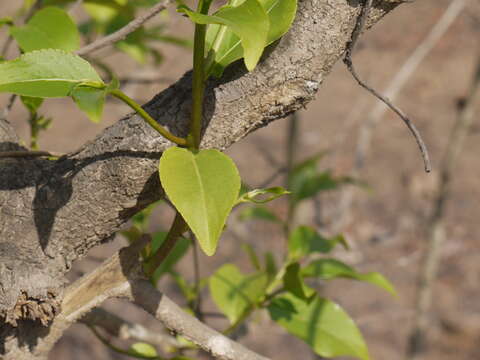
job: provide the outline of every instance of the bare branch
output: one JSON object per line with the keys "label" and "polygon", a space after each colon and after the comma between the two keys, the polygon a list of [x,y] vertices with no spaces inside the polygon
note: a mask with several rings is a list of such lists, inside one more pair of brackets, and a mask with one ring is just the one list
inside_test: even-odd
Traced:
{"label": "bare branch", "polygon": [[120,317],[101,308],[95,308],[89,313],[88,313],[80,319],[80,322],[88,325],[102,328],[111,335],[124,340],[132,339],[138,341],[145,342],[159,346],[163,348],[172,347],[181,347],[181,345],[174,337],[169,334],[151,330],[140,324],[136,323],[132,323]]}
{"label": "bare branch", "polygon": [[431,165],[427,148],[419,132],[415,126],[402,110],[396,106],[387,98],[379,93],[371,87],[359,77],[354,67],[352,59],[352,53],[359,36],[363,30],[371,9],[372,7],[373,0],[364,0],[364,4],[362,7],[361,12],[357,19],[357,22],[351,36],[351,40],[348,45],[345,53],[344,62],[348,69],[359,85],[371,93],[385,104],[402,119],[414,137],[418,145],[422,155],[426,172],[431,172]]}
{"label": "bare branch", "polygon": [[[383,92],[388,99],[394,100],[421,63],[451,26],[455,20],[465,7],[467,0],[454,0],[447,8],[442,16],[419,45],[415,49],[397,72]],[[370,146],[373,131],[382,118],[388,108],[385,104],[379,102],[374,107],[361,127],[356,146],[354,167],[351,175],[355,177],[359,175],[364,166]],[[348,220],[356,189],[353,187],[346,187],[342,192],[337,213],[337,218],[331,226],[331,231],[335,233],[341,231],[341,229]],[[358,116],[362,112],[357,109],[363,105],[359,103],[353,107],[352,116]],[[348,131],[342,131],[340,136],[344,136]],[[349,121],[350,125],[356,121],[353,119]],[[336,141],[340,144],[345,138]]]}
{"label": "bare branch", "polygon": [[421,274],[418,288],[415,320],[415,324],[410,334],[407,352],[407,360],[418,360],[422,355],[430,326],[429,317],[433,294],[433,289],[441,260],[442,247],[446,237],[444,222],[444,214],[446,203],[450,194],[451,180],[456,162],[463,147],[464,141],[473,123],[475,106],[480,97],[480,59],[479,59],[476,72],[464,105],[459,109],[457,121],[451,134],[443,162],[440,171],[440,181],[438,187],[433,210],[428,227],[429,244],[424,251],[423,268]]}
{"label": "bare branch", "polygon": [[167,7],[171,0],[164,0],[156,5],[149,9],[147,13],[138,17],[117,31],[92,43],[87,45],[76,51],[76,54],[81,56],[85,55],[102,48],[113,44],[123,39],[131,33],[138,29],[146,22],[152,18]]}
{"label": "bare branch", "polygon": [[138,260],[140,251],[151,238],[145,234],[140,240],[128,247],[121,250],[108,259],[91,273],[85,276],[66,289],[61,313],[56,317],[50,329],[49,335],[42,340],[42,345],[36,349],[39,354],[46,354],[66,329],[74,322],[92,309],[98,306],[106,300],[113,297],[127,298],[162,322],[171,331],[180,334],[217,358],[227,360],[266,360],[268,359],[249,350],[209,327],[185,312],[165,295],[161,293],[151,285],[149,281],[144,278],[141,272],[141,266]]}
{"label": "bare branch", "polygon": [[18,158],[39,157],[53,157],[58,158],[64,156],[65,154],[56,153],[52,152],[44,151],[3,151],[5,152],[0,152],[0,158]]}

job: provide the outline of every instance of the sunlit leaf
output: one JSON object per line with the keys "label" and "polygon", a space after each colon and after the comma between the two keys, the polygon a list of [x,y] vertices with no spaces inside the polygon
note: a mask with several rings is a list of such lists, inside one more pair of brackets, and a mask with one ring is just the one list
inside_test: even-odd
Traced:
{"label": "sunlit leaf", "polygon": [[159,167],[161,183],[167,195],[185,220],[197,238],[202,249],[209,256],[213,255],[227,218],[236,201],[240,186],[240,177],[237,169],[231,158],[214,149],[202,150],[197,153],[178,147],[172,147],[165,151],[161,158]]}
{"label": "sunlit leaf", "polygon": [[38,109],[42,104],[44,100],[43,98],[25,96],[21,96],[20,98],[23,105],[28,109],[31,114],[33,114],[37,113]]}
{"label": "sunlit leaf", "polygon": [[271,318],[286,329],[290,333],[306,342],[312,349],[317,354],[324,357],[347,356],[352,356],[364,360],[370,360],[367,347],[361,334],[354,322],[349,316],[339,305],[334,303],[329,300],[316,296],[311,301],[305,301],[291,294],[287,294],[274,299],[268,308]]}
{"label": "sunlit leaf", "polygon": [[209,284],[211,294],[214,301],[218,307],[227,317],[231,323],[235,323],[248,309],[255,305],[260,298],[264,295],[267,284],[267,275],[264,273],[258,273],[250,275],[243,275],[235,265],[231,264],[226,264],[219,268],[210,279]]}
{"label": "sunlit leaf", "polygon": [[338,260],[332,259],[319,259],[312,262],[302,270],[302,275],[305,277],[315,277],[326,280],[338,278],[345,278],[352,279],[369,283],[379,287],[396,296],[396,292],[392,284],[382,275],[376,272],[362,273],[357,272],[351,267]]}
{"label": "sunlit leaf", "polygon": [[341,244],[345,249],[349,249],[347,242],[342,235],[340,235],[330,238],[326,238],[317,232],[314,228],[306,226],[299,226],[290,233],[288,240],[288,249],[290,258],[294,259],[298,259],[311,253],[317,252],[324,253],[329,253],[334,249],[336,245]]}
{"label": "sunlit leaf", "polygon": [[[243,57],[243,51],[239,37],[232,31],[224,26],[213,24],[208,27],[206,38],[207,46],[207,52],[210,52],[206,70],[207,75],[213,75],[220,78],[226,66]],[[259,0],[264,8],[269,18],[269,28],[266,45],[268,45],[280,38],[288,30],[292,23],[296,12],[297,0]],[[234,0],[229,2],[229,5],[236,6],[241,0]]]}
{"label": "sunlit leaf", "polygon": [[88,62],[78,56],[66,52],[61,50],[45,49],[27,53],[14,60],[4,62],[0,64],[0,92],[9,92],[24,96],[39,97],[45,98],[50,97],[61,97],[70,96],[73,89],[81,84],[85,84],[89,86],[101,88],[105,85],[93,68]]}
{"label": "sunlit leaf", "polygon": [[282,196],[291,193],[282,187],[270,187],[272,188],[260,189],[255,189],[247,192],[241,195],[236,203],[250,202],[258,204],[263,204],[269,202]]}
{"label": "sunlit leaf", "polygon": [[72,97],[79,109],[86,113],[88,117],[92,122],[96,123],[100,122],[102,116],[106,93],[106,89],[99,89],[83,86],[79,86],[74,88],[71,94]]}
{"label": "sunlit leaf", "polygon": [[[186,13],[194,22],[201,24],[217,24],[226,26],[233,33],[239,37],[242,46],[245,64],[249,71],[253,70],[258,62],[268,40],[269,24],[269,18],[264,8],[258,0],[246,0],[235,6],[227,5],[222,7],[212,15],[205,15],[189,10],[186,6],[179,7],[178,11]],[[214,42],[211,49],[214,52],[218,51]]]}
{"label": "sunlit leaf", "polygon": [[148,358],[153,358],[158,356],[158,354],[155,348],[151,344],[139,342],[137,343],[132,344],[128,351],[128,352],[134,356],[140,356]]}
{"label": "sunlit leaf", "polygon": [[18,27],[11,27],[10,32],[24,52],[42,49],[61,49],[67,51],[73,51],[79,48],[80,43],[80,39],[76,24],[64,10],[56,7],[46,7],[36,12],[30,20],[24,26]]}

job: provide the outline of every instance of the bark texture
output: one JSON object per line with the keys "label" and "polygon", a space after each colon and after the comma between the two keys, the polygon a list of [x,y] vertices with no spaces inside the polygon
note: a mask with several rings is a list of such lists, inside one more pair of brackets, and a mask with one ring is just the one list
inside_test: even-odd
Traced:
{"label": "bark texture", "polygon": [[[0,159],[0,355],[20,351],[27,355],[14,359],[25,359],[40,337],[48,335],[48,324],[58,313],[64,287],[64,275],[75,260],[81,257],[91,248],[111,238],[131,216],[161,196],[157,170],[157,163],[162,151],[171,145],[136,116],[129,115],[120,120],[74,154],[56,161],[37,159]],[[345,50],[361,4],[360,0],[300,0],[298,13],[293,27],[281,40],[268,49],[263,60],[254,72],[246,73],[242,64],[237,64],[228,69],[221,81],[211,81],[206,90],[203,147],[225,149],[251,132],[304,106],[313,99],[322,81]],[[153,98],[145,107],[152,116],[176,135],[185,136],[188,128],[191,82],[191,74],[187,73],[175,84]],[[0,151],[19,149],[18,140],[7,121],[0,119]],[[369,25],[372,25],[400,3],[378,0],[374,5]]]}

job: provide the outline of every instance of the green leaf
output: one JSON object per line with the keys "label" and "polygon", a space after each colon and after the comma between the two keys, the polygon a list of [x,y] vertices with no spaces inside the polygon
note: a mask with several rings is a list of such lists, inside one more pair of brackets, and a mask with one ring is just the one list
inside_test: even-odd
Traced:
{"label": "green leaf", "polygon": [[310,301],[304,301],[290,294],[275,298],[268,308],[271,318],[283,327],[290,333],[306,342],[312,349],[317,354],[324,357],[351,356],[364,360],[370,360],[367,347],[363,338],[359,330],[353,321],[349,316],[339,305],[334,303],[329,300],[316,296]]}
{"label": "green leaf", "polygon": [[13,19],[10,17],[2,17],[4,18],[0,18],[0,28],[5,25],[8,26],[12,26],[13,24]]}
{"label": "green leaf", "polygon": [[147,358],[154,358],[158,356],[158,354],[155,348],[151,345],[147,343],[138,342],[140,343],[136,343],[132,344],[128,351],[131,355],[135,356],[139,356]]}
{"label": "green leaf", "polygon": [[36,114],[38,110],[38,109],[42,104],[44,100],[44,99],[36,97],[21,96],[20,98],[23,105],[27,108],[31,115],[32,114]]}
{"label": "green leaf", "polygon": [[[237,6],[226,5],[220,8],[217,12],[210,16],[194,12],[183,6],[177,10],[186,14],[195,22],[199,24],[217,24],[226,26],[233,33],[239,37],[242,46],[245,64],[249,71],[253,70],[258,62],[263,51],[267,44],[269,29],[269,19],[265,10],[258,0],[246,0]],[[218,51],[214,42],[211,50],[215,52]]]}
{"label": "green leaf", "polygon": [[240,177],[234,162],[224,154],[214,149],[202,150],[195,154],[189,150],[177,147],[173,147],[166,150],[161,157],[159,166],[161,183],[166,193],[197,238],[202,249],[209,256],[214,254],[228,215],[236,201],[240,186]]}
{"label": "green leaf", "polygon": [[237,203],[250,202],[258,204],[263,204],[271,201],[282,196],[291,193],[282,187],[270,187],[272,188],[260,189],[256,189],[245,193],[241,195],[237,201]]}
{"label": "green leaf", "polygon": [[102,117],[106,94],[106,89],[98,89],[81,85],[73,89],[71,96],[79,108],[81,110],[86,113],[88,117],[92,122],[96,123],[100,122]]}
{"label": "green leaf", "polygon": [[243,243],[242,245],[242,249],[245,251],[249,258],[251,263],[256,270],[260,271],[261,269],[261,267],[260,262],[256,253],[255,250],[251,244],[247,243]]}
{"label": "green leaf", "polygon": [[[174,267],[184,256],[187,252],[190,246],[190,242],[188,239],[181,237],[176,243],[174,248],[167,257],[155,271],[152,277],[153,284],[156,284],[161,277],[166,273],[170,272]],[[153,234],[151,252],[152,254],[156,252],[164,241],[167,234],[166,232],[158,232]]]}
{"label": "green leaf", "polygon": [[366,282],[378,286],[396,297],[396,292],[392,284],[382,275],[376,272],[363,273],[359,273],[351,267],[340,261],[333,259],[320,259],[312,262],[302,270],[302,275],[305,277],[316,277],[324,280],[328,280],[338,278],[346,278]]}
{"label": "green leaf", "polygon": [[70,96],[73,89],[79,85],[84,84],[101,88],[105,85],[93,68],[87,61],[76,55],[68,53],[62,50],[48,49],[44,50],[39,50],[27,53],[17,59],[0,63],[0,92],[11,92],[19,95],[44,98],[53,97],[61,97]]}
{"label": "green leaf", "polygon": [[283,278],[283,282],[285,290],[304,300],[308,300],[309,299],[316,294],[315,290],[309,287],[305,284],[300,272],[300,263],[296,262],[289,265],[286,270],[285,274]]}
{"label": "green leaf", "polygon": [[129,0],[103,0],[99,1],[98,0],[94,1],[84,1],[83,6],[88,15],[94,19],[97,23],[104,24],[110,22],[117,16],[124,11],[127,4]]}
{"label": "green leaf", "polygon": [[221,311],[225,314],[232,324],[242,317],[247,310],[256,305],[259,299],[264,296],[267,283],[267,275],[264,273],[258,273],[250,275],[243,275],[235,265],[231,264],[226,264],[219,268],[210,278],[209,285],[213,300]]}
{"label": "green leaf", "polygon": [[266,252],[264,256],[265,260],[265,271],[268,275],[269,281],[274,278],[277,273],[278,269],[275,259],[274,255],[270,252]]}
{"label": "green leaf", "polygon": [[340,235],[330,238],[326,238],[321,235],[313,228],[306,226],[299,226],[290,233],[288,240],[288,251],[291,259],[298,259],[311,253],[317,252],[324,253],[328,253],[332,251],[337,244],[341,244],[345,249],[349,249],[347,242],[342,235]]}
{"label": "green leaf", "polygon": [[349,177],[339,177],[337,178],[333,177],[329,170],[321,173],[316,170],[316,166],[312,165],[294,170],[289,180],[289,188],[292,192],[292,196],[295,202],[310,198],[316,195],[318,192],[337,189],[341,185],[354,183],[355,181]]}
{"label": "green leaf", "polygon": [[278,223],[282,222],[277,216],[266,207],[258,206],[252,207],[247,207],[243,209],[239,214],[239,219],[242,221],[253,220],[251,219],[268,221]]}
{"label": "green leaf", "polygon": [[80,44],[80,37],[76,25],[67,13],[62,9],[55,7],[47,7],[40,10],[29,20],[27,24],[21,27],[11,27],[10,32],[24,52],[29,52],[35,50],[51,48],[54,49],[61,49],[69,52],[78,49]]}
{"label": "green leaf", "polygon": [[[207,50],[210,54],[209,60],[207,64],[206,75],[213,75],[220,78],[226,66],[243,57],[243,51],[239,37],[232,31],[224,26],[214,24],[209,26],[206,36]],[[285,34],[292,24],[296,12],[297,0],[259,0],[268,15],[269,21],[269,28],[266,45],[271,44]],[[239,1],[230,1],[229,5],[236,5]]]}

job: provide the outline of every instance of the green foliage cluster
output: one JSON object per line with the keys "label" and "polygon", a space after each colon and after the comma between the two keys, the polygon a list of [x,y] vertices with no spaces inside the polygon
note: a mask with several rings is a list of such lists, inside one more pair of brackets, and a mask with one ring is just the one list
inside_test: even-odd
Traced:
{"label": "green foliage cluster", "polygon": [[[95,36],[109,34],[130,22],[141,7],[156,4],[155,0],[132,1],[124,0],[85,0],[82,7],[91,17],[78,26],[63,8],[73,1],[49,0],[23,26],[15,26],[11,18],[0,19],[0,26],[10,26],[10,34],[23,53],[17,59],[0,62],[0,91],[19,95],[30,114],[33,149],[39,132],[51,122],[37,113],[45,98],[70,97],[95,123],[101,119],[106,96],[112,95],[128,104],[157,131],[177,145],[163,152],[159,165],[161,183],[181,222],[168,231],[153,233],[153,241],[141,252],[145,263],[152,268],[150,279],[155,284],[167,273],[176,282],[192,312],[203,288],[207,286],[216,305],[230,323],[225,333],[233,332],[255,311],[266,311],[273,320],[293,335],[303,340],[318,354],[325,357],[348,355],[365,360],[369,359],[368,350],[360,332],[348,314],[337,304],[323,297],[309,283],[310,279],[329,280],[343,278],[367,282],[394,293],[392,285],[379,273],[361,273],[340,261],[329,257],[338,244],[349,250],[344,236],[324,237],[313,228],[303,225],[290,230],[289,220],[282,219],[264,204],[283,195],[289,195],[289,208],[292,212],[297,205],[323,192],[356,182],[349,178],[337,178],[328,172],[318,172],[317,163],[321,156],[315,156],[296,166],[289,175],[288,191],[280,187],[249,190],[242,186],[237,168],[229,157],[215,149],[199,149],[201,107],[193,108],[190,135],[185,139],[176,137],[158,124],[136,103],[120,91],[118,80],[104,81],[94,67],[105,68],[104,64],[75,55],[82,37],[88,40]],[[209,15],[210,0],[200,0],[196,12],[183,4],[177,10],[195,22],[193,99],[202,104],[204,83],[209,76],[221,76],[225,68],[233,62],[243,58],[246,67],[250,72],[257,65],[265,48],[285,34],[293,22],[296,10],[296,0],[232,0]],[[285,230],[286,254],[280,264],[273,253],[258,254],[250,244],[242,244],[255,271],[245,274],[233,264],[225,264],[209,277],[193,285],[175,270],[175,265],[188,251],[193,241],[180,236],[188,229],[193,233],[203,251],[209,256],[214,254],[232,207],[243,205],[239,218],[243,221],[259,220],[272,222]],[[166,41],[188,46],[188,41],[162,35],[163,26],[151,29],[141,28],[114,46],[143,63],[150,54],[158,62],[162,55],[148,44],[152,41]],[[132,242],[147,230],[152,206],[133,218],[133,227],[123,234]],[[116,350],[139,358],[160,359],[152,345],[137,343],[126,351]],[[172,251],[159,263],[154,262],[168,242],[173,242]],[[26,1],[25,9],[34,4]]]}

